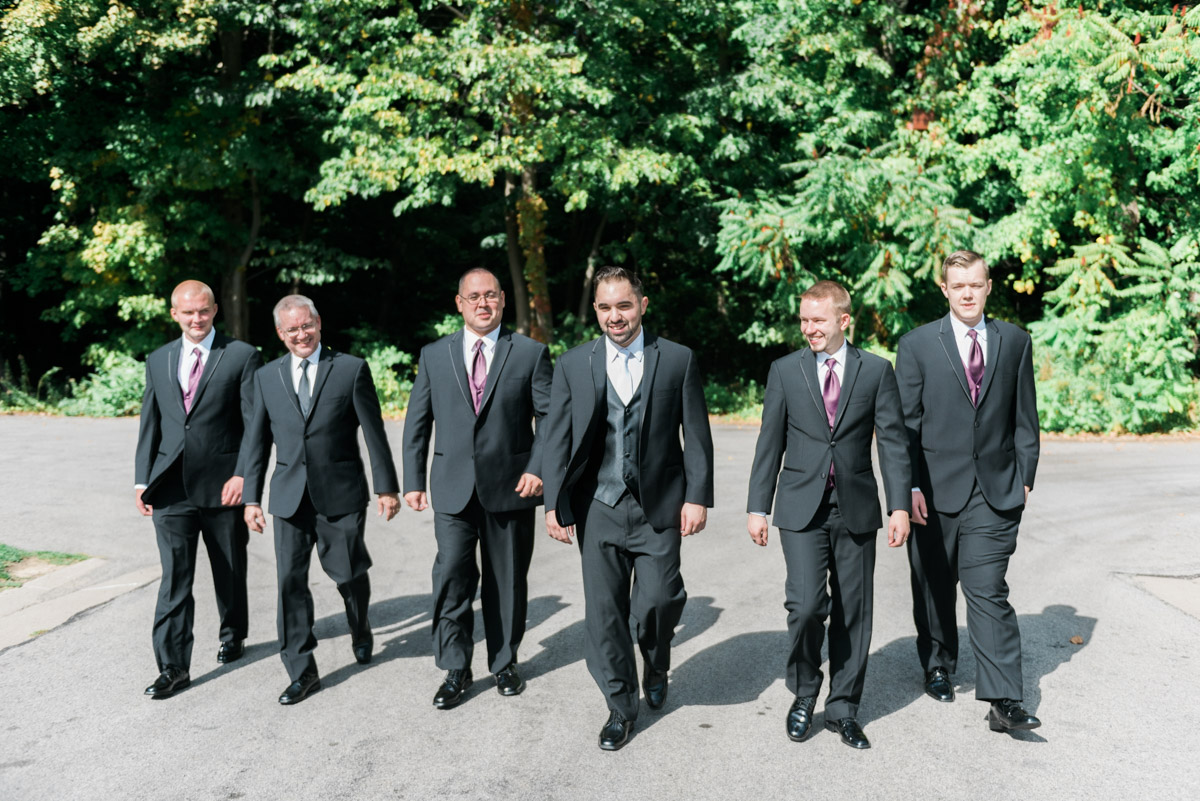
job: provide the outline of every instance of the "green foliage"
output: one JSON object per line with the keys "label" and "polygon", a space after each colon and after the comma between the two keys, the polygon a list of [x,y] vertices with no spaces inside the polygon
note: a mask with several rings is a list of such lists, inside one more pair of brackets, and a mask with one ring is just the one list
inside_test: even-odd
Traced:
{"label": "green foliage", "polygon": [[18,357],[19,374],[14,376],[8,364],[0,363],[0,413],[17,411],[45,413],[54,410],[59,399],[59,394],[49,380],[60,370],[56,366],[42,375],[34,386],[32,382],[26,361],[23,357]]}
{"label": "green foliage", "polygon": [[85,356],[85,362],[94,369],[83,381],[70,381],[70,397],[60,402],[58,408],[62,413],[73,416],[113,417],[139,414],[145,387],[145,365],[128,354],[109,349],[101,345],[92,345]]}
{"label": "green foliage", "polygon": [[387,416],[396,416],[403,413],[407,406],[417,365],[413,356],[379,340],[377,333],[364,325],[346,332],[352,340],[352,352],[364,359],[369,366],[383,414]]}
{"label": "green foliage", "polygon": [[744,384],[740,383],[726,385],[710,382],[705,385],[704,392],[709,414],[738,417],[756,417],[761,415],[762,405],[765,387],[752,380]]}

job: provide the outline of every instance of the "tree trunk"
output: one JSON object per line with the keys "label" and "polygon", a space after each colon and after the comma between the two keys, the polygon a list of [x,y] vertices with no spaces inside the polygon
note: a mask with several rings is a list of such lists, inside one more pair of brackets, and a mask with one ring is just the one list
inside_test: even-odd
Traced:
{"label": "tree trunk", "polygon": [[528,335],[530,330],[530,309],[524,276],[516,202],[511,196],[520,191],[516,178],[512,173],[506,173],[504,186],[506,246],[513,295],[512,302],[516,315],[516,330],[520,333]]}
{"label": "tree trunk", "polygon": [[537,191],[535,168],[526,165],[522,174],[522,196],[516,203],[521,249],[525,258],[524,273],[530,297],[529,306],[531,313],[529,336],[543,343],[549,343],[553,336],[553,320],[548,288],[545,254],[547,204]]}
{"label": "tree trunk", "polygon": [[577,330],[581,333],[588,327],[593,296],[591,284],[594,277],[599,248],[607,221],[607,211],[602,215],[595,232],[588,257],[582,285],[582,292],[579,304],[576,325]]}
{"label": "tree trunk", "polygon": [[230,336],[247,342],[249,334],[249,310],[247,290],[247,268],[256,246],[261,224],[261,203],[255,174],[252,169],[249,173],[251,216],[250,225],[245,246],[222,278],[221,295],[221,304],[224,311],[225,324]]}

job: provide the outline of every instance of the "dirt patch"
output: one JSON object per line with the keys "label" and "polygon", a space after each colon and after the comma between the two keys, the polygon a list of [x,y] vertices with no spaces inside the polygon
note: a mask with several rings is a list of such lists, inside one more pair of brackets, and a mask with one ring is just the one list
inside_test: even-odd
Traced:
{"label": "dirt patch", "polygon": [[35,556],[26,558],[9,566],[7,571],[14,580],[22,583],[42,576],[64,566],[63,564],[57,564]]}

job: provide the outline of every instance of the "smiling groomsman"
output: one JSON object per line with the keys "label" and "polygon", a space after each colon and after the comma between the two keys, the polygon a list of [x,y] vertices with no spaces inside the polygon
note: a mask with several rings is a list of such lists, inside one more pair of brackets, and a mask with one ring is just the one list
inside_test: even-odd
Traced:
{"label": "smiling groomsman", "polygon": [[216,332],[212,326],[218,309],[212,290],[202,282],[188,279],[172,291],[170,315],[182,330],[182,338],[151,352],[146,363],[146,380],[135,460],[135,505],[140,514],[153,517],[163,572],[151,635],[160,676],[144,691],[148,697],[163,699],[189,686],[194,614],[193,584],[199,537],[203,537],[212,572],[221,626],[217,662],[225,664],[242,657],[247,630],[246,552],[248,535],[242,516],[243,467],[237,451],[253,405],[253,374],[262,361],[256,348]]}

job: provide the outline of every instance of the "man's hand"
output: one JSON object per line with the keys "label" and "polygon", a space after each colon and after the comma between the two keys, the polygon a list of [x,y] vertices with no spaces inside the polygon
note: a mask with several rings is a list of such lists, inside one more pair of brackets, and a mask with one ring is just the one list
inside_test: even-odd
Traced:
{"label": "man's hand", "polygon": [[767,518],[761,515],[753,514],[749,514],[747,522],[747,530],[753,542],[760,546],[766,546],[768,541],[768,530],[769,528]]}
{"label": "man's hand", "polygon": [[568,526],[564,527],[559,524],[555,511],[551,510],[546,513],[546,525],[548,533],[551,537],[561,542],[568,544],[573,543],[571,538],[575,532],[575,526]]}
{"label": "man's hand", "polygon": [[515,490],[522,498],[541,496],[543,492],[543,482],[539,477],[530,473],[523,473]]}
{"label": "man's hand", "polygon": [[707,508],[703,505],[691,503],[685,503],[681,510],[680,526],[681,536],[685,537],[700,532],[705,528],[707,517]]}
{"label": "man's hand", "polygon": [[889,517],[888,530],[888,543],[889,547],[898,547],[904,544],[908,539],[910,532],[909,514],[902,510],[897,510],[892,512]]}
{"label": "man's hand", "polygon": [[1029,495],[1031,490],[1029,486],[1024,486],[1024,501],[1027,505]]}
{"label": "man's hand", "polygon": [[428,500],[426,492],[422,491],[413,491],[405,493],[403,497],[406,504],[412,509],[419,512],[428,508]]}
{"label": "man's hand", "polygon": [[261,506],[255,505],[247,505],[244,509],[244,519],[249,530],[259,533],[263,532],[265,524],[265,518]]}
{"label": "man's hand", "polygon": [[244,479],[240,476],[232,476],[223,486],[221,497],[221,504],[224,506],[233,506],[240,505],[242,501]]}
{"label": "man's hand", "polygon": [[385,516],[385,522],[390,520],[395,517],[399,510],[400,506],[399,497],[398,493],[391,492],[378,494],[378,516]]}
{"label": "man's hand", "polygon": [[911,519],[913,523],[920,525],[927,525],[928,510],[925,498],[922,491],[918,489],[912,491],[912,514]]}
{"label": "man's hand", "polygon": [[153,509],[151,505],[144,504],[142,500],[144,489],[135,489],[135,506],[138,512],[144,516],[151,516]]}

